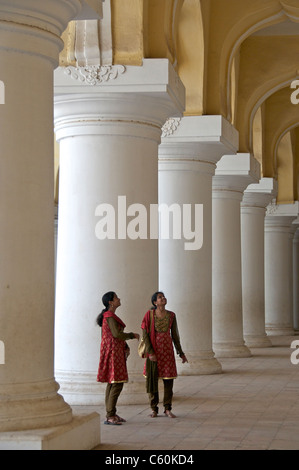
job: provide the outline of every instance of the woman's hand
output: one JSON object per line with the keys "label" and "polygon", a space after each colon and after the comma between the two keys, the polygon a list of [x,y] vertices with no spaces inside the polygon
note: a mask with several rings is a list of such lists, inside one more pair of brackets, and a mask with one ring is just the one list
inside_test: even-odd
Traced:
{"label": "woman's hand", "polygon": [[183,363],[187,362],[188,364],[188,361],[185,355],[183,355],[182,357],[181,355],[182,363]]}
{"label": "woman's hand", "polygon": [[135,339],[139,340],[140,336],[138,333],[134,333],[134,335]]}
{"label": "woman's hand", "polygon": [[155,354],[149,354],[149,359],[154,362],[157,362],[157,358]]}

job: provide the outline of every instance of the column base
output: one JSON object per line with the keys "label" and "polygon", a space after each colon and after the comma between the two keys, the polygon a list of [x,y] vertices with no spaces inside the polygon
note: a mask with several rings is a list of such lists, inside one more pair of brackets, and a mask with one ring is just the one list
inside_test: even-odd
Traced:
{"label": "column base", "polygon": [[[60,384],[60,393],[71,406],[79,405],[85,405],[100,406],[105,404],[106,383],[100,383],[96,382],[95,375],[94,373],[84,373],[64,372],[62,376],[61,370],[57,378]],[[145,387],[145,379],[141,373],[139,374],[129,374],[129,382],[124,384],[124,387],[118,400],[118,404],[126,405],[137,404],[145,404],[148,400]],[[143,365],[140,369],[143,370]]]}
{"label": "column base", "polygon": [[44,428],[50,428],[69,424],[72,420],[72,410],[68,403],[66,403],[61,395],[57,393],[59,386],[56,381],[51,379],[46,381],[21,384],[6,384],[0,385],[0,432],[6,432],[23,431]]}
{"label": "column base", "polygon": [[238,343],[234,344],[233,342],[220,342],[218,343],[214,343],[213,348],[215,352],[216,357],[229,358],[235,358],[250,357],[252,356],[251,352],[248,347],[244,344]]}
{"label": "column base", "polygon": [[81,416],[74,416],[72,421],[65,425],[49,428],[16,432],[8,432],[0,433],[0,450],[92,450],[100,444],[100,416],[97,412],[92,414]]}
{"label": "column base", "polygon": [[245,343],[248,348],[263,348],[270,347],[273,345],[267,335],[244,335],[244,337]]}
{"label": "column base", "polygon": [[182,376],[209,375],[222,373],[222,367],[216,358],[213,351],[204,352],[201,354],[185,351],[186,356],[189,362],[182,364],[181,359],[177,359],[177,366],[178,374]]}
{"label": "column base", "polygon": [[270,336],[292,336],[296,333],[294,333],[294,329],[291,327],[285,326],[281,326],[277,325],[279,326],[266,326],[266,333]]}

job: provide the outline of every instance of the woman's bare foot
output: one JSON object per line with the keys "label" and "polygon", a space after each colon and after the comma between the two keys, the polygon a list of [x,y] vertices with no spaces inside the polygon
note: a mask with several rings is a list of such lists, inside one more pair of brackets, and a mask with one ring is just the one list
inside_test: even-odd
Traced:
{"label": "woman's bare foot", "polygon": [[176,416],[169,410],[165,410],[165,412],[164,412],[167,417],[172,418],[176,418]]}
{"label": "woman's bare foot", "polygon": [[156,418],[158,415],[156,411],[152,411],[152,412],[149,416],[152,418]]}
{"label": "woman's bare foot", "polygon": [[118,422],[125,422],[127,421],[123,418],[117,415],[114,416],[117,418]]}

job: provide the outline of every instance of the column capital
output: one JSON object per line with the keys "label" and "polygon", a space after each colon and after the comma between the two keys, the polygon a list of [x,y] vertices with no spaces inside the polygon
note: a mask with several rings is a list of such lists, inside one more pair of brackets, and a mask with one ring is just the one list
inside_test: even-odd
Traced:
{"label": "column capital", "polygon": [[56,69],[54,77],[55,85],[55,126],[58,139],[79,133],[99,133],[102,127],[102,132],[113,134],[116,124],[118,128],[117,132],[127,133],[120,128],[126,125],[126,129],[139,126],[138,134],[140,135],[140,127],[147,125],[156,136],[154,138],[160,142],[161,136],[161,129],[167,118],[173,114],[181,115],[184,109],[185,101],[185,89],[173,67],[167,59],[145,59],[142,66],[125,66],[119,65],[111,66],[63,67]]}
{"label": "column capital", "polygon": [[245,189],[242,202],[241,204],[241,208],[250,207],[257,207],[265,209],[268,204],[276,197],[278,185],[276,180],[272,178],[261,178],[257,184],[251,184]]}
{"label": "column capital", "polygon": [[266,215],[265,220],[265,230],[275,228],[279,230],[291,230],[291,225],[295,219],[297,219],[299,211],[299,203],[297,200],[292,204],[276,204],[275,201],[270,204],[267,207]]}
{"label": "column capital", "polygon": [[159,150],[159,160],[168,159],[169,155],[174,159],[180,161],[194,161],[208,163],[215,165],[224,154],[236,153],[238,146],[238,132],[223,116],[219,115],[207,116],[186,116],[180,119],[171,117],[163,126],[161,144]]}
{"label": "column capital", "polygon": [[213,180],[213,190],[226,191],[230,191],[242,193],[248,185],[259,181],[260,175],[260,165],[256,159],[249,153],[238,153],[234,155],[224,155],[218,163]]}

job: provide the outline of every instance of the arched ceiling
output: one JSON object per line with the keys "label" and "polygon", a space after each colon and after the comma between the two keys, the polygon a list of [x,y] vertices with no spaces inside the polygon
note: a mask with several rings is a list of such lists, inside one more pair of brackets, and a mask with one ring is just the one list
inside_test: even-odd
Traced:
{"label": "arched ceiling", "polygon": [[[113,64],[142,65],[143,58],[168,58],[179,74],[186,88],[186,115],[219,114],[231,121],[240,133],[240,152],[252,152],[257,148],[254,121],[255,115],[262,110],[259,130],[262,170],[264,176],[280,178],[282,161],[287,162],[288,177],[282,178],[282,182],[293,180],[293,196],[298,197],[298,139],[299,107],[290,102],[290,83],[299,76],[299,0],[109,0],[103,3],[105,17],[110,6],[111,54]],[[61,65],[78,64],[75,50],[80,50],[78,27],[70,24],[64,36],[66,46],[61,56]],[[99,49],[107,42],[95,36]],[[287,151],[292,155],[283,158]],[[85,27],[85,33],[92,34]]]}

